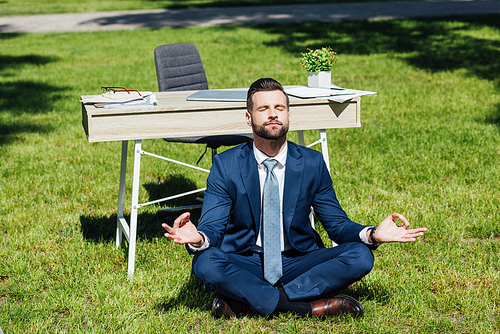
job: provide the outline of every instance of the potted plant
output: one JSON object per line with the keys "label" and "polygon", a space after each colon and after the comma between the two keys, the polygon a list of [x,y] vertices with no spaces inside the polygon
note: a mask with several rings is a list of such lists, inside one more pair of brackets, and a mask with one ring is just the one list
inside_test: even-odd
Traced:
{"label": "potted plant", "polygon": [[327,87],[331,85],[331,68],[337,62],[336,53],[329,46],[318,49],[312,50],[308,48],[306,53],[302,53],[301,64],[308,72],[308,87]]}

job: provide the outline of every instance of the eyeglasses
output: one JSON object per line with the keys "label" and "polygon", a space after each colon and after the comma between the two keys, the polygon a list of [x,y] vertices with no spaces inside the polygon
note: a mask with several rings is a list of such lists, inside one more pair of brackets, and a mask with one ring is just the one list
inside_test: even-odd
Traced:
{"label": "eyeglasses", "polygon": [[131,94],[131,92],[135,92],[140,96],[141,96],[140,92],[137,90],[129,90],[123,87],[101,87],[101,88],[103,95],[106,94],[110,95],[119,92],[126,92],[129,94]]}

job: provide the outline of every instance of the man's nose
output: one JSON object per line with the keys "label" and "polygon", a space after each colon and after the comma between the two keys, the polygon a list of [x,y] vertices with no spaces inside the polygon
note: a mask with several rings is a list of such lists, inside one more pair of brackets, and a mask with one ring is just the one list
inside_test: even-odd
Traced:
{"label": "man's nose", "polygon": [[269,110],[268,118],[275,118],[277,117],[277,113],[275,109],[276,108],[272,108],[272,106]]}

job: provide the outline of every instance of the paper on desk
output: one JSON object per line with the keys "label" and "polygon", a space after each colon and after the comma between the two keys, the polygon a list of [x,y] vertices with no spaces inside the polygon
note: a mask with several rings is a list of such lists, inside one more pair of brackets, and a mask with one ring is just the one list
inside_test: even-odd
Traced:
{"label": "paper on desk", "polygon": [[323,97],[336,102],[342,103],[355,97],[366,96],[376,96],[377,92],[349,89],[343,88],[331,85],[331,87],[319,88],[311,88],[306,86],[302,86],[289,89],[285,90],[287,94],[297,97],[302,98],[314,98]]}
{"label": "paper on desk", "polygon": [[105,94],[89,96],[84,99],[80,100],[81,102],[85,104],[108,103],[116,103],[132,101],[137,100],[142,100],[148,96],[152,94],[152,92],[140,92],[140,96],[136,91],[124,92],[118,91],[120,92],[114,92],[114,94],[110,94],[106,93]]}
{"label": "paper on desk", "polygon": [[109,108],[149,108],[155,106],[157,106],[157,100],[155,95],[151,93],[151,94],[148,95],[141,99],[134,100],[125,102],[111,103],[95,104],[96,107]]}

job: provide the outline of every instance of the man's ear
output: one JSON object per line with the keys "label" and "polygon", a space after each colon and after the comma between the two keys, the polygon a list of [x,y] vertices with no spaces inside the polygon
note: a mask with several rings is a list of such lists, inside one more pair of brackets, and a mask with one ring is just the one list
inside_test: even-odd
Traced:
{"label": "man's ear", "polygon": [[251,126],[252,125],[251,120],[251,115],[247,110],[246,115],[246,121],[248,126]]}

